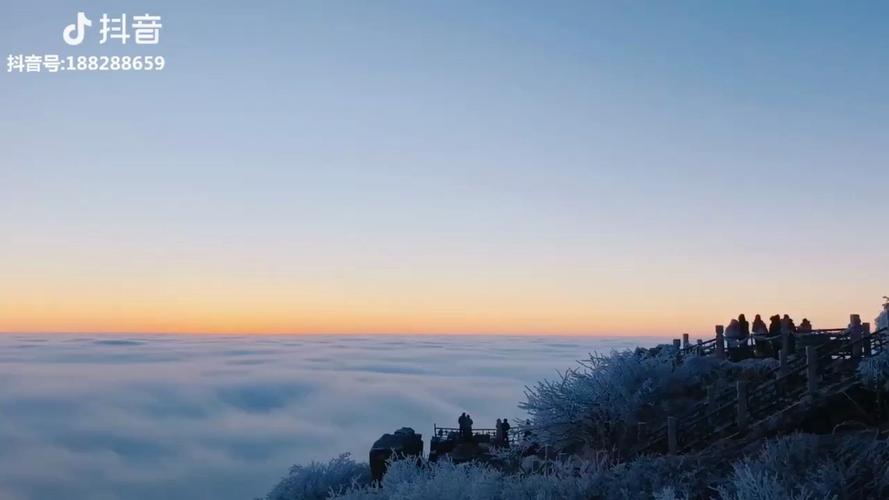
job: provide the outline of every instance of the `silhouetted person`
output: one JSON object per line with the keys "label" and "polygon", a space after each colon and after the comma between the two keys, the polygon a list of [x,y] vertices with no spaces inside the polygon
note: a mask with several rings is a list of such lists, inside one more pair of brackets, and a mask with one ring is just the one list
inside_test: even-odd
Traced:
{"label": "silhouetted person", "polygon": [[769,331],[764,321],[762,319],[760,314],[756,314],[752,326],[752,333],[755,335],[768,335]]}
{"label": "silhouetted person", "polygon": [[470,415],[468,414],[467,413],[465,423],[466,421],[466,433],[467,439],[472,439],[473,437],[473,433],[472,429],[473,421]]}
{"label": "silhouetted person", "polygon": [[746,318],[744,314],[740,314],[738,318],[739,328],[740,326],[741,340],[747,339],[750,335],[750,325]]}
{"label": "silhouetted person", "polygon": [[740,325],[737,319],[732,319],[729,324],[725,329],[724,334],[725,338],[727,339],[729,348],[735,348],[739,346],[741,333]]}
{"label": "silhouetted person", "polygon": [[509,433],[511,426],[505,417],[502,421],[501,426],[503,437],[503,441],[504,445],[509,444]]}
{"label": "silhouetted person", "polygon": [[768,334],[770,337],[781,336],[781,320],[780,316],[776,314],[770,317],[770,323],[768,329]]}
{"label": "silhouetted person", "polygon": [[787,331],[792,334],[797,332],[796,326],[793,321],[788,314],[785,314],[781,321],[782,326],[787,328]]}
{"label": "silhouetted person", "polygon": [[812,332],[812,326],[810,322],[807,318],[804,318],[797,329],[797,332],[803,334],[808,334]]}
{"label": "silhouetted person", "polygon": [[461,437],[466,438],[467,436],[467,420],[468,416],[464,411],[458,419],[459,429]]}
{"label": "silhouetted person", "polygon": [[759,314],[756,314],[752,325],[752,333],[754,337],[756,355],[761,357],[770,355],[770,342],[764,337],[767,337],[769,333],[768,328]]}
{"label": "silhouetted person", "polygon": [[770,344],[771,354],[776,357],[781,346],[781,316],[776,314],[770,317],[770,323],[768,329],[769,340]]}
{"label": "silhouetted person", "polygon": [[787,344],[790,349],[787,353],[790,353],[796,350],[796,326],[793,321],[788,314],[785,314],[783,318],[781,318],[781,328],[787,330]]}
{"label": "silhouetted person", "polygon": [[495,431],[495,442],[499,444],[502,443],[503,439],[503,433],[502,422],[499,418],[496,420]]}

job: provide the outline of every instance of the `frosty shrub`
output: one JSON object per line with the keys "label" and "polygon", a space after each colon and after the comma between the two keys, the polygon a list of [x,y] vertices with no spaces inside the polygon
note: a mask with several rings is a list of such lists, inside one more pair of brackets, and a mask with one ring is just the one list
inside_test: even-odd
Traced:
{"label": "frosty shrub", "polygon": [[594,354],[577,369],[567,371],[560,380],[539,382],[525,391],[526,400],[518,406],[527,411],[531,419],[530,429],[538,441],[568,450],[578,450],[584,446],[595,448],[611,448],[625,440],[645,408],[656,403],[665,388],[664,381],[670,378],[674,370],[675,357],[668,350],[649,357],[629,350],[605,355]]}
{"label": "frosty shrub", "polygon": [[[536,500],[579,499],[627,500],[645,498],[664,500],[683,500],[691,498],[711,498],[723,500],[755,500],[857,498],[889,498],[889,445],[868,432],[841,435],[796,435],[768,441],[758,453],[733,463],[731,458],[709,454],[642,456],[627,463],[614,463],[605,453],[590,461],[574,457],[545,461],[533,457],[513,472],[506,472],[489,464],[478,462],[457,464],[444,460],[433,463],[402,460],[390,462],[388,471],[380,485],[371,487],[366,480],[366,466],[358,466],[344,456],[329,463],[297,468],[268,496],[269,500],[312,500],[324,498],[347,500]],[[364,474],[365,481],[352,481],[348,470],[358,467]]]}
{"label": "frosty shrub", "polygon": [[602,497],[610,499],[628,499],[656,497],[666,499],[696,498],[709,491],[709,484],[715,479],[708,476],[709,471],[715,470],[712,464],[703,464],[696,455],[666,455],[664,456],[642,456],[630,462],[615,466],[611,471],[610,479]]}
{"label": "frosty shrub", "polygon": [[418,467],[415,461],[400,461],[392,463],[379,488],[371,487],[353,488],[334,498],[345,500],[582,500],[593,498],[622,500],[640,498],[656,498],[662,500],[680,500],[690,497],[685,492],[688,487],[673,480],[681,465],[682,459],[657,459],[631,467],[616,467],[608,461],[588,461],[572,458],[559,461],[549,461],[528,471],[506,474],[491,466],[479,463],[454,464],[448,461],[428,463]]}
{"label": "frosty shrub", "polygon": [[355,488],[369,484],[370,480],[370,470],[368,465],[363,463],[357,463],[347,454],[343,454],[325,464],[316,462],[304,466],[300,465],[293,466],[287,476],[267,495],[266,500],[321,500],[350,488]]}
{"label": "frosty shrub", "polygon": [[865,385],[876,390],[889,391],[889,349],[874,356],[863,359],[858,365],[857,370],[859,377]]}
{"label": "frosty shrub", "polygon": [[883,465],[889,461],[889,444],[882,440],[874,439],[873,434],[862,433],[853,435],[835,436],[796,435],[768,441],[758,455],[736,462],[729,480],[718,489],[723,500],[763,500],[845,498],[849,495],[864,498],[885,498],[889,492],[889,478]]}
{"label": "frosty shrub", "polygon": [[426,498],[433,500],[455,498],[496,498],[501,487],[502,475],[499,471],[480,463],[469,463],[457,465],[449,461],[422,464],[419,468],[414,460],[402,460],[392,463],[382,482],[382,488],[374,491],[380,498]]}
{"label": "frosty shrub", "polygon": [[889,297],[884,297],[886,302],[883,306],[883,310],[881,312],[875,320],[876,330],[889,329]]}
{"label": "frosty shrub", "polygon": [[584,480],[577,474],[567,473],[564,477],[558,469],[549,474],[532,474],[526,477],[507,475],[490,466],[479,463],[454,464],[448,460],[417,466],[416,462],[404,460],[392,463],[379,488],[369,487],[352,489],[335,498],[346,500],[450,500],[565,499],[584,499],[592,497],[592,491],[587,488],[592,479]]}
{"label": "frosty shrub", "polygon": [[531,416],[530,430],[536,441],[554,446],[564,451],[575,452],[585,449],[622,449],[633,442],[638,433],[637,423],[644,422],[657,426],[663,423],[668,415],[679,415],[706,398],[706,387],[728,388],[741,379],[757,382],[767,377],[776,364],[774,360],[748,360],[738,364],[707,357],[690,356],[680,361],[672,348],[663,348],[655,351],[624,351],[603,355],[593,354],[576,369],[567,371],[560,380],[540,382],[524,391],[526,400],[518,405]]}

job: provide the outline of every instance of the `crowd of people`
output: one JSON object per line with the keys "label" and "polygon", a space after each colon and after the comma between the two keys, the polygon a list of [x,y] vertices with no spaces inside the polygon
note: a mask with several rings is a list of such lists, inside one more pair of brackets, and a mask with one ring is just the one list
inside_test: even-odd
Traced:
{"label": "crowd of people", "polygon": [[[496,419],[494,442],[500,445],[507,445],[509,442],[509,434],[511,426],[507,418]],[[473,428],[473,421],[470,415],[464,412],[458,419],[459,433],[460,437],[465,440],[470,440],[474,439]]]}
{"label": "crowd of people", "polygon": [[788,314],[781,315],[777,314],[770,317],[768,326],[759,314],[755,315],[753,322],[749,323],[744,314],[740,314],[737,319],[732,319],[724,332],[725,339],[730,350],[749,347],[749,340],[752,336],[754,343],[754,347],[757,356],[767,356],[776,354],[780,347],[782,331],[786,330],[790,335],[791,349],[792,351],[796,335],[812,333],[813,329],[811,322],[805,317],[798,326]]}

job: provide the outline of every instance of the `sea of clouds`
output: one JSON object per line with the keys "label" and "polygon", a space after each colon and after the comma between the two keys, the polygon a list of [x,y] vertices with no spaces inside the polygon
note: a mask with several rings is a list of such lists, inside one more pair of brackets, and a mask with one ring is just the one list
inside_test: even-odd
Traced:
{"label": "sea of clouds", "polygon": [[424,435],[427,446],[433,423],[455,427],[458,414],[468,410],[478,427],[492,427],[496,418],[523,416],[516,406],[522,398],[524,386],[556,375],[590,353],[654,344],[663,339],[618,337],[330,336],[140,336],[0,335],[0,500],[82,499],[249,500],[265,495],[293,464],[327,459],[346,451],[365,461],[371,443],[383,433],[408,425]]}

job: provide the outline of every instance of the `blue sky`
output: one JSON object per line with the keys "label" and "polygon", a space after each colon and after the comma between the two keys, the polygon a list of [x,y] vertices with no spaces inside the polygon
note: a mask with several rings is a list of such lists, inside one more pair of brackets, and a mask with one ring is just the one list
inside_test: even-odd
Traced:
{"label": "blue sky", "polygon": [[[889,7],[863,3],[799,2],[673,2],[669,3],[527,2],[147,2],[15,2],[5,3],[0,21],[0,44],[6,53],[164,55],[169,65],[162,73],[2,74],[0,86],[7,97],[0,119],[4,160],[0,169],[0,232],[11,240],[0,250],[1,294],[14,299],[1,306],[0,331],[84,331],[614,332],[708,327],[734,313],[786,311],[836,325],[850,312],[870,313],[886,290],[887,126],[889,115]],[[160,45],[153,47],[100,45],[93,39],[76,48],[65,47],[60,33],[80,9],[91,15],[152,12],[164,16]]]}

